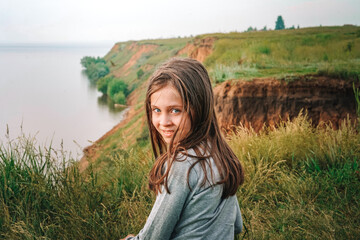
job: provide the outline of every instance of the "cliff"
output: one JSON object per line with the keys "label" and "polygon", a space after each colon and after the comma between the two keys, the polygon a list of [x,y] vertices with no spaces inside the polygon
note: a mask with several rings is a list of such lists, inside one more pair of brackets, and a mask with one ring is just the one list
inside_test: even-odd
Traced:
{"label": "cliff", "polygon": [[275,126],[282,120],[292,119],[297,116],[303,110],[315,126],[321,123],[331,123],[334,128],[338,128],[343,120],[348,118],[354,121],[357,119],[355,98],[351,81],[342,80],[325,77],[308,75],[306,76],[301,76],[291,82],[287,82],[271,78],[265,79],[255,79],[252,81],[231,81],[222,83],[214,88],[216,111],[220,126],[225,129],[230,129],[241,124],[247,127],[252,127],[255,131],[259,131],[264,125],[271,126]]}

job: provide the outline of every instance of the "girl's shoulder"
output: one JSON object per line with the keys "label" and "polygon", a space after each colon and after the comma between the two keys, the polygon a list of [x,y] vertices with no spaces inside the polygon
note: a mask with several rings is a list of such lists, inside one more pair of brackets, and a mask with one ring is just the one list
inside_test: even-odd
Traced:
{"label": "girl's shoulder", "polygon": [[210,185],[214,185],[220,178],[219,172],[215,163],[209,152],[204,148],[200,148],[196,149],[192,148],[185,151],[178,153],[173,164],[175,170],[181,174],[185,174],[189,176],[189,180],[194,183],[197,183],[205,178]]}
{"label": "girl's shoulder", "polygon": [[179,152],[174,159],[173,166],[179,171],[186,171],[190,170],[191,167],[192,169],[192,165],[196,163],[197,160],[195,151],[193,149],[190,149]]}
{"label": "girl's shoulder", "polygon": [[194,148],[190,148],[190,149],[180,151],[176,156],[174,160],[174,163],[182,169],[185,170],[190,168],[195,170],[195,172],[198,167],[199,159],[202,159],[199,161],[202,161],[211,162],[211,158],[208,153],[206,155],[204,150],[200,149],[195,150]]}

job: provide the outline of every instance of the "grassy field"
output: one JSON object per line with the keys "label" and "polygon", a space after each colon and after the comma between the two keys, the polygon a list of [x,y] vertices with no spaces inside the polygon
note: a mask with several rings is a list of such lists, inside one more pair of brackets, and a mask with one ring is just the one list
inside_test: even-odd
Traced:
{"label": "grassy field", "polygon": [[206,59],[205,64],[209,70],[214,82],[220,82],[229,79],[264,77],[275,76],[281,78],[288,75],[308,74],[334,72],[349,72],[350,74],[359,76],[360,72],[360,28],[355,26],[345,26],[343,27],[319,27],[277,31],[250,32],[244,33],[218,34],[210,34],[199,36],[199,38],[214,37],[218,39],[215,43],[214,48],[214,52]]}
{"label": "grassy field", "polygon": [[[315,129],[304,116],[299,116],[295,121],[282,123],[276,130],[265,130],[257,134],[249,129],[239,128],[227,137],[229,143],[246,169],[246,179],[244,185],[238,189],[237,194],[244,218],[244,232],[237,237],[241,239],[357,239],[360,235],[360,136],[355,127],[348,122],[338,130],[334,130],[329,127]],[[40,148],[29,138],[21,137],[0,147],[0,238],[7,239],[118,239],[129,233],[136,233],[142,228],[154,200],[154,196],[147,188],[147,174],[153,161],[149,145],[132,148],[128,151],[113,149],[107,160],[107,167],[96,173],[91,166],[85,173],[80,174],[71,159],[50,147]],[[64,162],[60,167],[55,162]]]}
{"label": "grassy field", "polygon": [[[0,144],[0,239],[118,239],[130,233],[137,233],[143,226],[152,206],[155,197],[147,188],[147,176],[153,161],[144,116],[143,102],[147,79],[159,63],[174,55],[187,44],[202,38],[216,38],[212,52],[204,62],[214,84],[231,79],[248,79],[273,76],[283,79],[290,79],[294,76],[311,73],[358,81],[360,71],[360,27],[352,26],[337,27],[323,27],[277,31],[201,35],[193,38],[162,39],[120,43],[104,57],[110,70],[109,76],[118,73],[118,78],[124,80],[133,90],[129,101],[133,106],[134,114],[123,126],[96,144],[94,153],[89,160],[92,164],[81,174],[77,167],[78,163],[63,151],[53,149],[49,146],[38,146],[35,139],[23,136]],[[347,122],[338,131],[326,126],[314,128],[306,117],[301,115],[292,122],[283,122],[275,129],[264,129],[260,134],[241,127],[227,136],[227,140],[246,169],[246,181],[237,193],[244,219],[244,232],[237,237],[243,239],[360,239],[360,140],[359,127]],[[153,45],[152,49],[141,54],[134,60],[133,56],[143,45]],[[132,58],[135,63],[125,70],[124,66]],[[141,69],[145,72],[141,76],[137,73]]]}

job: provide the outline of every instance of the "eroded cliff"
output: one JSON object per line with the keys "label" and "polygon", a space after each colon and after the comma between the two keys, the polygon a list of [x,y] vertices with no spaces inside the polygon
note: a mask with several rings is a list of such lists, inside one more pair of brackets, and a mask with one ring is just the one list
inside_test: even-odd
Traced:
{"label": "eroded cliff", "polygon": [[269,126],[274,126],[281,120],[292,119],[297,116],[302,109],[306,111],[313,124],[317,125],[322,122],[328,123],[331,122],[334,128],[338,128],[342,120],[348,117],[354,121],[356,118],[356,105],[351,81],[309,75],[299,77],[291,82],[287,82],[275,79],[255,79],[252,81],[231,81],[222,83],[214,88],[216,110],[219,123],[222,128],[229,129],[241,124],[247,127],[252,127],[255,131],[259,131],[265,124]]}

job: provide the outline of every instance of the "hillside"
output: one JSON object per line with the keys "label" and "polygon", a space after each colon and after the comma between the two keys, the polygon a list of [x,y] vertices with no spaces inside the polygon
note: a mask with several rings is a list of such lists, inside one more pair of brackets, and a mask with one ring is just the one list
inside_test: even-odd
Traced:
{"label": "hillside", "polygon": [[[222,127],[227,128],[241,124],[254,127],[257,131],[261,129],[264,123],[272,126],[278,123],[280,119],[294,118],[302,108],[309,111],[309,115],[315,124],[331,121],[336,128],[348,114],[351,119],[356,119],[355,106],[355,101],[352,88],[352,82],[359,78],[360,66],[360,27],[350,26],[342,27],[321,27],[290,30],[201,35],[193,38],[162,39],[122,42],[116,43],[104,58],[110,70],[109,75],[122,80],[129,84],[129,88],[135,89],[128,98],[127,103],[130,107],[126,120],[113,128],[93,145],[85,149],[85,155],[81,162],[82,170],[87,164],[86,158],[92,158],[91,162],[104,163],[105,156],[114,149],[126,149],[147,143],[148,134],[145,124],[143,103],[146,86],[146,81],[158,64],[173,56],[194,58],[204,63],[208,70],[214,85],[219,85],[215,89],[218,116]],[[230,87],[233,94],[230,100],[228,93]],[[140,76],[137,74],[140,69],[144,73]],[[244,93],[239,95],[240,90],[244,88]],[[229,80],[233,80],[228,83],[221,83]]]}

